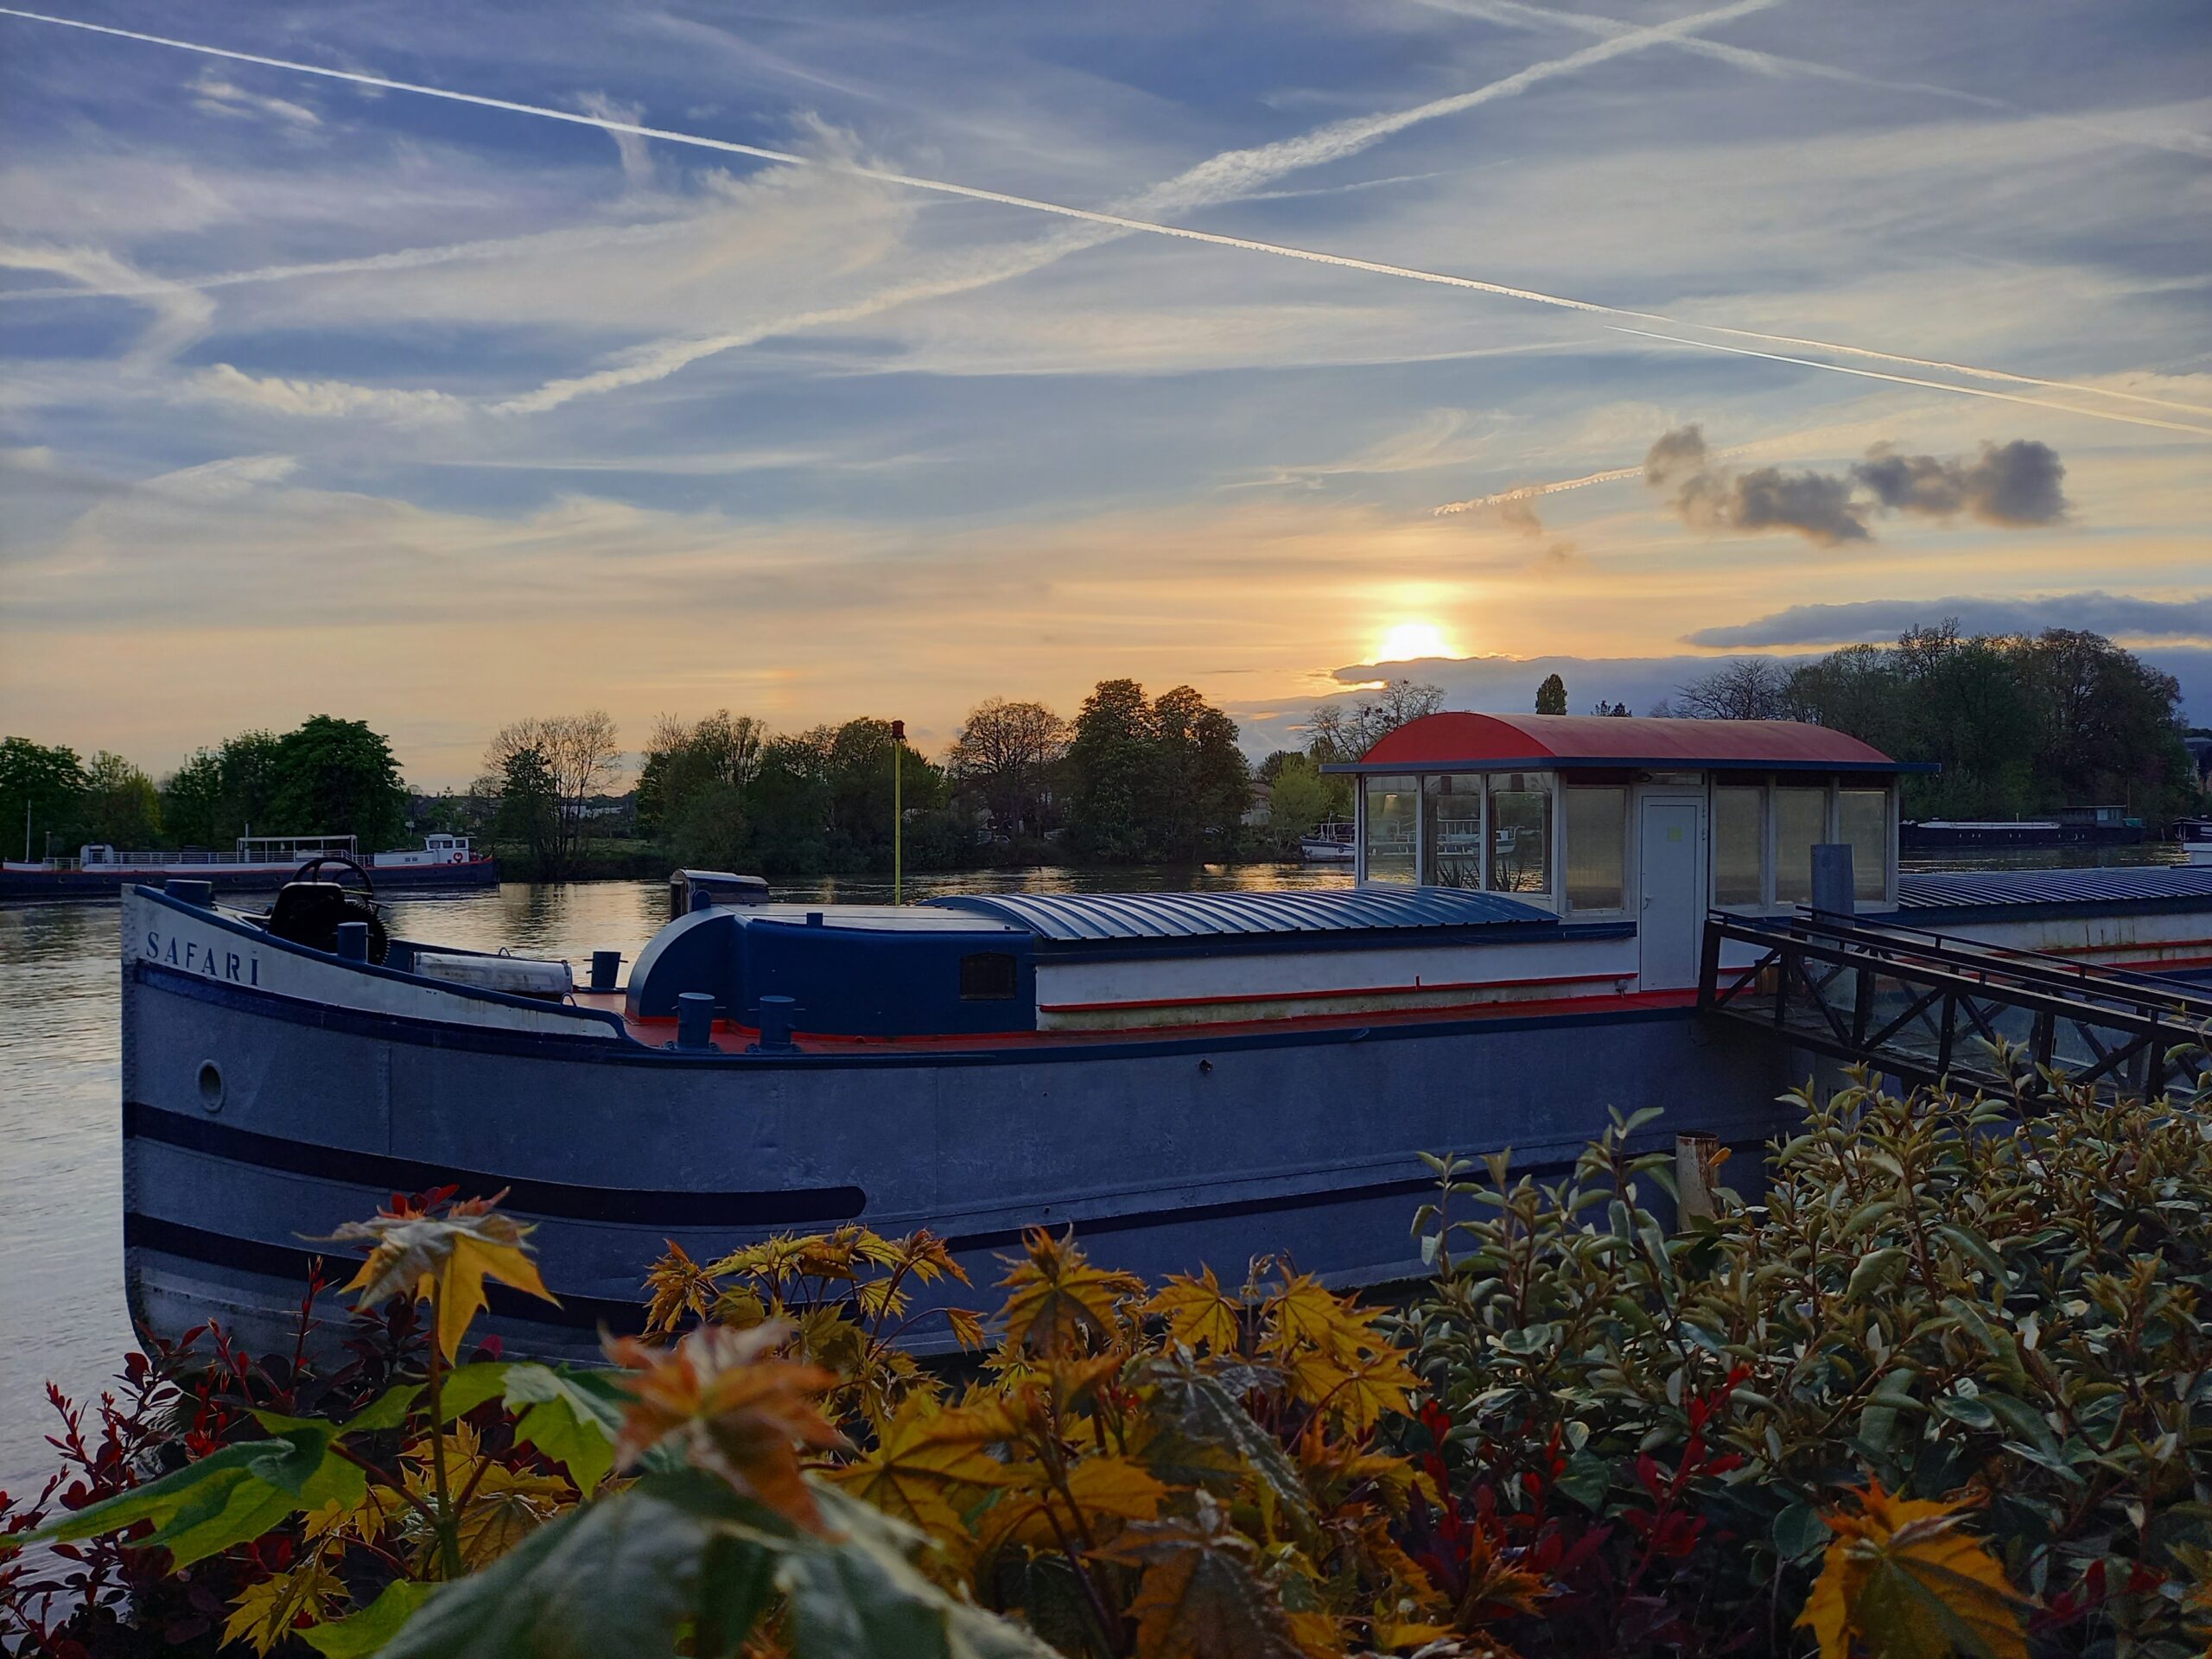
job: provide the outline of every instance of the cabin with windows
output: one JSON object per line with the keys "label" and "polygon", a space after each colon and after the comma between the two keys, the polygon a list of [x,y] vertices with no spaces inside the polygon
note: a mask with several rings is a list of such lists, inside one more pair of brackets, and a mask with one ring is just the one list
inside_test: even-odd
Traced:
{"label": "cabin with windows", "polygon": [[1851,845],[1858,906],[1886,912],[1896,906],[1898,776],[1933,767],[1895,760],[1855,739],[1821,727],[1793,721],[1440,713],[1417,719],[1380,740],[1358,761],[1323,769],[1356,777],[1356,877],[1361,885],[1458,888],[1506,894],[1569,921],[1633,920],[1644,935],[1644,985],[1687,983],[1708,907],[1753,914],[1788,912],[1812,898],[1812,848],[1838,842]]}

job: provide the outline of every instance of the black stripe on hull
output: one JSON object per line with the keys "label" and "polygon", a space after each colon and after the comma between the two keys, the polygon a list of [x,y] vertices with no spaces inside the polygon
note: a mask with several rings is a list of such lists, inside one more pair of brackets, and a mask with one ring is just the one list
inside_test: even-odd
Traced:
{"label": "black stripe on hull", "polygon": [[549,1218],[631,1224],[652,1228],[685,1227],[742,1230],[835,1224],[859,1217],[867,1205],[867,1192],[853,1185],[752,1192],[711,1192],[601,1187],[521,1179],[382,1154],[337,1148],[273,1136],[130,1102],[124,1109],[124,1136],[151,1141],[264,1170],[405,1193],[454,1184],[467,1196],[486,1196],[506,1188],[506,1209]]}

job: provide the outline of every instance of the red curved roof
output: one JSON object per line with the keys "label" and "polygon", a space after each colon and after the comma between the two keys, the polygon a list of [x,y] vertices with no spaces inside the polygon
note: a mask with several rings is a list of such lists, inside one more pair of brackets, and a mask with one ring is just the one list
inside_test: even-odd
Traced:
{"label": "red curved roof", "polygon": [[1502,715],[1446,711],[1417,719],[1382,738],[1361,759],[1362,768],[1389,767],[1405,770],[1523,762],[1539,766],[1549,762],[1651,766],[1865,770],[1904,767],[1864,742],[1826,728],[1796,721],[1522,715]]}

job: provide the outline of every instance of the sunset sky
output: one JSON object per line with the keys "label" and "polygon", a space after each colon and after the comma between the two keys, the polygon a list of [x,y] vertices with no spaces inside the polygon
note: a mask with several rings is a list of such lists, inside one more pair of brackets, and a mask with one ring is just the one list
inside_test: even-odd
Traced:
{"label": "sunset sky", "polygon": [[1102,676],[1197,685],[1271,748],[1317,698],[1389,671],[1443,682],[1458,705],[1518,708],[1558,669],[1578,712],[1601,696],[1646,706],[1708,658],[1750,649],[1797,655],[1953,613],[1969,627],[2097,626],[2180,676],[2198,722],[2212,723],[2212,11],[2144,0],[1860,4],[1618,1],[1576,12],[1507,0],[1109,4],[178,6],[77,4],[69,18],[344,73],[340,79],[5,14],[0,30],[0,729],[169,766],[196,744],[326,711],[376,723],[419,785],[466,784],[490,729],[518,715],[604,706],[634,745],[658,715],[732,708],[784,726],[902,715],[927,747],[993,693],[1073,706]]}

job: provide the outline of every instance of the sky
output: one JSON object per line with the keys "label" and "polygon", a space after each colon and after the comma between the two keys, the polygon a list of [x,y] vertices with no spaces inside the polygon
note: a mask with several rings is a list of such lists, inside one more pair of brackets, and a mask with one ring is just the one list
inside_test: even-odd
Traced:
{"label": "sky", "polygon": [[1816,5],[1809,0],[1611,0],[1586,11],[1508,0],[1022,4],[162,6],[137,0],[0,17],[0,728],[163,768],[230,733],[326,712],[372,721],[420,786],[466,785],[492,729],[518,716],[604,707],[634,747],[658,717],[728,708],[788,728],[874,714],[939,747],[982,697],[1037,697],[1070,714],[1097,678],[1192,684],[1239,717],[1254,753],[1288,744],[1315,701],[1403,675],[1444,684],[1456,706],[1525,709],[1543,675],[1640,709],[1731,654],[1805,655],[1952,615],[1969,628],[2098,627],[2177,676],[2200,723],[2212,703],[2212,11],[2144,0]]}

